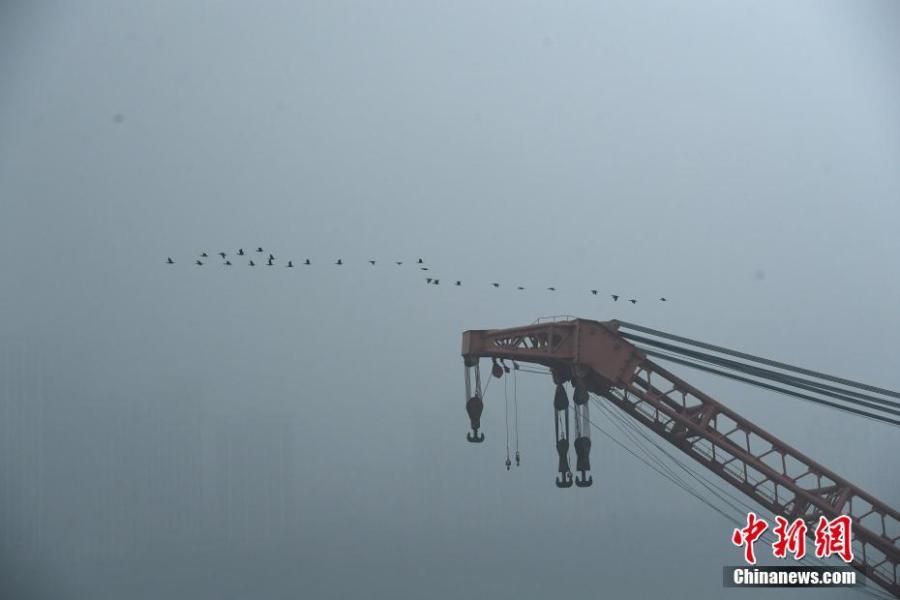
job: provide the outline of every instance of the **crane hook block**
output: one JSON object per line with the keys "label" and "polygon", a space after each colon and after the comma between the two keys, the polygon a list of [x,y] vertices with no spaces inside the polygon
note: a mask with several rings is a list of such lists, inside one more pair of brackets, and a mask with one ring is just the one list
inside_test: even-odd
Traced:
{"label": "crane hook block", "polygon": [[580,472],[580,478],[576,477],[575,484],[579,487],[589,487],[593,482],[592,476],[587,475],[587,472],[590,471],[590,458],[591,440],[587,437],[578,437],[574,442],[574,446],[576,454],[576,470]]}
{"label": "crane hook block", "polygon": [[557,384],[554,399],[554,407],[556,411],[560,411],[565,410],[568,406],[568,397],[564,388],[561,384]]}
{"label": "crane hook block", "polygon": [[466,404],[466,408],[470,421],[472,432],[467,434],[467,441],[474,443],[480,443],[484,441],[484,434],[479,434],[480,422],[480,418],[483,411],[483,400],[476,394],[469,399]]}

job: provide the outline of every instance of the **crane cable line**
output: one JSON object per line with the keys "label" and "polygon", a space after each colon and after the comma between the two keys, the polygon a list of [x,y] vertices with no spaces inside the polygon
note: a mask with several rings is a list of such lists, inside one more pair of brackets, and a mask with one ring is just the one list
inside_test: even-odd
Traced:
{"label": "crane cable line", "polygon": [[609,416],[614,424],[640,448],[663,468],[672,474],[672,478],[684,482],[684,488],[690,492],[690,483],[685,481],[649,448],[640,441],[636,436],[642,438],[650,445],[666,456],[669,460],[684,471],[716,497],[735,511],[735,520],[740,521],[745,514],[738,505],[753,511],[760,511],[745,501],[738,499],[720,486],[707,480],[685,465],[662,447],[657,441],[652,439],[647,432],[637,427],[632,420],[626,418],[617,411],[595,399],[594,403]]}
{"label": "crane cable line", "polygon": [[[609,405],[602,403],[595,398],[591,398],[594,404],[609,416],[615,422],[622,424],[627,427],[633,432],[639,435],[667,456],[690,475],[699,481],[706,487],[713,486],[719,491],[710,490],[719,497],[719,493],[729,497],[733,501],[751,510],[758,510],[750,505],[747,501],[739,498],[731,494],[718,485],[693,472],[690,468],[683,464],[648,435],[646,431],[637,427],[631,419],[627,419],[618,411],[613,411]],[[640,445],[640,442],[636,441],[636,444]]]}
{"label": "crane cable line", "polygon": [[[699,341],[626,322],[618,321],[619,326],[685,344],[763,364],[780,369],[792,371],[809,376],[816,377],[849,387],[853,387],[895,398],[900,400],[900,392],[890,390],[808,369],[787,364],[742,352],[737,351]],[[622,333],[623,337],[629,338],[632,334]]]}
{"label": "crane cable line", "polygon": [[487,392],[491,382],[494,378],[495,377],[489,376],[487,378],[487,382],[484,387],[481,397],[483,402],[487,400],[486,399]]}
{"label": "crane cable line", "polygon": [[519,366],[514,362],[513,377],[513,391],[514,413],[515,443],[515,457],[516,465],[520,466],[519,438],[518,419],[517,381],[517,373]]}
{"label": "crane cable line", "polygon": [[[693,361],[648,349],[641,349],[648,355],[720,376],[746,383],[753,386],[826,406],[896,426],[900,426],[900,420],[887,416],[841,404],[771,384],[745,377],[706,365],[699,361]],[[780,380],[772,378],[775,382]]]}
{"label": "crane cable line", "polygon": [[[774,379],[806,390],[824,394],[834,398],[857,403],[878,410],[883,410],[900,416],[900,403],[857,391],[839,388],[822,382],[791,375],[728,359],[719,356],[685,348],[630,334],[622,334],[627,338],[640,344],[647,344],[657,348],[696,358],[700,358],[724,366],[752,374],[758,377]],[[642,351],[646,349],[639,346]]]}
{"label": "crane cable line", "polygon": [[[752,379],[747,378],[728,371],[714,368],[708,365],[721,365],[715,358],[707,361],[690,360],[648,349],[641,349],[646,353],[664,360],[701,370],[790,396],[806,400],[880,421],[895,425],[900,425],[900,421],[873,411],[868,411],[843,405],[788,389],[782,388]],[[802,389],[811,389],[815,392],[823,395],[855,404],[859,406],[860,402],[838,395],[824,393],[810,387],[793,385]],[[770,380],[792,386],[791,380],[785,380],[775,377],[769,377]],[[900,414],[898,410],[877,408],[874,410],[896,414]]]}
{"label": "crane cable line", "polygon": [[510,456],[510,452],[509,435],[510,431],[509,418],[509,406],[508,383],[508,377],[504,377],[504,389],[505,411],[506,448],[506,459],[505,463],[507,470],[510,470],[511,463]]}
{"label": "crane cable line", "polygon": [[[611,407],[594,399],[594,403],[608,414],[616,421],[623,424],[667,456],[670,460],[714,494],[720,497],[724,495],[748,510],[758,511],[759,509],[749,504],[746,500],[735,496],[718,483],[709,480],[698,471],[692,469],[672,454],[644,429],[638,426],[633,419],[628,419],[617,410],[614,411]],[[761,482],[748,478],[750,484],[757,484]]]}

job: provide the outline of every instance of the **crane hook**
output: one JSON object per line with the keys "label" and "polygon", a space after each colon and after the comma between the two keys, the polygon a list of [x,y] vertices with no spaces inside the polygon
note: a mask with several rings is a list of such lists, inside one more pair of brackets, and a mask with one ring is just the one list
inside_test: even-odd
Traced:
{"label": "crane hook", "polygon": [[557,441],[557,449],[559,457],[559,476],[556,480],[556,486],[560,488],[567,488],[572,487],[573,483],[572,473],[569,466],[568,459],[568,452],[569,444],[567,439],[564,438]]}
{"label": "crane hook", "polygon": [[483,433],[479,433],[477,428],[473,428],[472,432],[466,434],[467,440],[471,443],[481,443],[484,441],[485,437]]}
{"label": "crane hook", "polygon": [[469,399],[466,404],[466,410],[469,416],[472,432],[467,434],[467,440],[471,443],[482,443],[485,438],[483,433],[479,434],[480,422],[480,417],[483,411],[483,400],[476,394]]}
{"label": "crane hook", "polygon": [[574,445],[577,457],[576,462],[576,470],[580,472],[580,480],[577,476],[574,481],[577,486],[582,488],[591,486],[594,478],[586,473],[590,470],[590,462],[589,457],[591,445],[591,440],[587,437],[580,437],[575,440]]}

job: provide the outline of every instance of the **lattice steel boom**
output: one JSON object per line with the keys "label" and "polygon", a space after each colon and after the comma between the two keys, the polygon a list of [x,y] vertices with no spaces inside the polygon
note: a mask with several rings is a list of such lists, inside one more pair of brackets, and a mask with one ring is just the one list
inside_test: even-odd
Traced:
{"label": "lattice steel boom", "polygon": [[[831,519],[845,513],[853,518],[855,569],[900,599],[900,512],[857,487],[650,360],[619,333],[617,322],[573,319],[498,330],[473,330],[464,332],[462,346],[468,385],[470,368],[477,366],[479,358],[506,359],[548,366],[557,384],[570,381],[577,391],[586,389],[603,397],[774,514],[791,519],[801,517],[808,523],[810,535],[821,515]],[[481,409],[480,378],[475,396],[467,390],[467,406],[476,438]]]}

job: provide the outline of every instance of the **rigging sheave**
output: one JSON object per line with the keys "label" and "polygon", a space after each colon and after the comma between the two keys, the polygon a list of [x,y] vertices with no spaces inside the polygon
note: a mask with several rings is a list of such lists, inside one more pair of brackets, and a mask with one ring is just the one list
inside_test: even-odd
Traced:
{"label": "rigging sheave", "polygon": [[[789,519],[804,518],[812,532],[820,516],[832,519],[844,513],[853,519],[854,560],[852,566],[890,593],[900,598],[900,513],[652,361],[620,333],[618,321],[601,322],[575,318],[506,329],[465,331],[461,345],[466,370],[466,405],[473,431],[467,437],[473,443],[485,439],[479,432],[482,404],[479,358],[505,359],[548,366],[557,388],[553,399],[559,460],[558,487],[590,486],[588,393],[595,393],[614,405],[771,512]],[[568,459],[569,437],[569,404],[562,384],[569,382],[574,386],[576,471],[581,473],[573,478]],[[470,370],[475,372],[474,394]]]}

